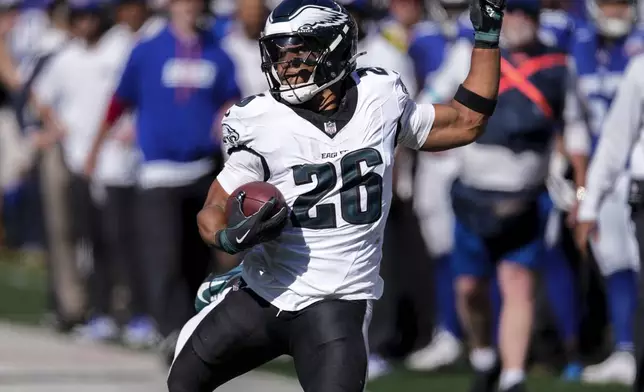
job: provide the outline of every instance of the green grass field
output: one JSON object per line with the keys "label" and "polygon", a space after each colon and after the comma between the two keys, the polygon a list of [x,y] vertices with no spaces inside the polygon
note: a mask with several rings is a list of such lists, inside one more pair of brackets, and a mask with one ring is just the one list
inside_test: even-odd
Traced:
{"label": "green grass field", "polygon": [[[0,253],[0,319],[10,320],[15,322],[36,323],[41,319],[45,308],[46,298],[46,276],[41,264],[31,262],[26,264],[19,253]],[[464,366],[429,374],[410,372],[399,367],[391,374],[369,384],[368,389],[372,392],[456,392],[467,391],[470,378]],[[551,376],[542,374],[538,375],[533,371],[528,383],[530,392],[627,392],[627,388],[616,386],[591,387],[574,383],[568,383]],[[292,363],[281,363],[275,362],[263,367],[267,370],[291,376],[295,375]]]}

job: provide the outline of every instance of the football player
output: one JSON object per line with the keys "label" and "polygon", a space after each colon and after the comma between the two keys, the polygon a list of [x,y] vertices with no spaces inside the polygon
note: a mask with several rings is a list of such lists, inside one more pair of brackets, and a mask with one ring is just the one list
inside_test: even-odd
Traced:
{"label": "football player", "polygon": [[[587,0],[588,23],[579,22],[570,46],[574,78],[568,98],[565,133],[568,151],[574,171],[577,199],[583,199],[588,158],[593,154],[605,116],[610,106],[629,59],[644,50],[644,33],[635,26],[636,8],[633,0]],[[633,355],[633,334],[632,327],[637,295],[636,284],[636,273],[639,263],[635,239],[631,230],[626,199],[628,179],[625,173],[607,197],[598,212],[581,209],[577,215],[575,205],[571,211],[571,221],[576,217],[578,222],[578,245],[582,253],[586,252],[588,239],[594,257],[605,280],[609,317],[612,327],[615,344],[613,354],[602,363],[587,367],[582,374],[582,380],[590,383],[618,382],[631,385],[635,375],[635,361]],[[589,237],[588,222],[596,221],[600,235]]]}
{"label": "football player", "polygon": [[[303,391],[364,391],[368,352],[366,334],[373,302],[383,293],[383,283],[379,276],[383,232],[392,196],[392,167],[396,145],[435,152],[469,144],[483,133],[485,123],[494,110],[499,83],[500,55],[498,44],[505,0],[472,0],[471,17],[476,31],[470,72],[450,103],[443,105],[418,105],[411,99],[397,72],[378,68],[356,69],[357,26],[346,10],[331,0],[284,0],[269,16],[260,43],[264,70],[271,88],[265,93],[249,97],[232,107],[223,120],[224,139],[231,156],[211,187],[204,207],[198,216],[198,229],[204,241],[233,255],[246,250],[241,281],[220,301],[211,303],[184,327],[168,377],[169,392],[209,392],[228,381],[284,353],[292,356]],[[242,184],[260,180],[278,187],[289,205],[270,216],[275,200],[270,200],[256,213],[247,217],[240,212],[244,194],[231,194]],[[230,195],[232,211],[224,212]]]}

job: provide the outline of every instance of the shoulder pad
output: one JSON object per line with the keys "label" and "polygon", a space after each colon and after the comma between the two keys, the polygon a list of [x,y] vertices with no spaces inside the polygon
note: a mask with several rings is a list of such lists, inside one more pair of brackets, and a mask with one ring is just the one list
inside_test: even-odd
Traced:
{"label": "shoulder pad", "polygon": [[253,134],[253,123],[262,115],[271,110],[272,105],[266,101],[272,99],[267,92],[251,96],[242,99],[239,103],[234,105],[226,112],[222,121],[222,141],[228,150],[244,145],[250,146],[255,138]]}
{"label": "shoulder pad", "polygon": [[378,67],[364,67],[356,70],[355,73],[359,79],[363,82],[368,90],[376,93],[377,94],[384,94],[389,97],[396,88],[400,90],[401,94],[410,95],[398,72]]}
{"label": "shoulder pad", "polygon": [[360,67],[355,70],[355,72],[361,80],[367,78],[372,79],[371,76],[375,76],[380,82],[384,82],[386,80],[393,80],[396,78],[400,78],[400,74],[398,72],[380,67]]}

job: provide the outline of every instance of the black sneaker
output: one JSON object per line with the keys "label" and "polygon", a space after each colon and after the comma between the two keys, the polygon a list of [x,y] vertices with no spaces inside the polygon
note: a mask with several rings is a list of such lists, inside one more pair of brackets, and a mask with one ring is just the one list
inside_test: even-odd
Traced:
{"label": "black sneaker", "polygon": [[490,370],[486,371],[476,371],[474,379],[470,392],[495,392],[501,371],[501,364],[498,360]]}

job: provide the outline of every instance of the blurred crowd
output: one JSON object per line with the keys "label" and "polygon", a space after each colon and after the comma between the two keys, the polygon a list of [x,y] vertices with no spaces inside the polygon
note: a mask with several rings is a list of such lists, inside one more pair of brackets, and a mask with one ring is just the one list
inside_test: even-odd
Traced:
{"label": "blurred crowd", "polygon": [[[219,120],[229,105],[267,89],[258,42],[266,17],[276,2],[265,0],[24,0],[0,1],[0,243],[6,248],[45,252],[48,272],[48,321],[58,329],[88,340],[120,340],[133,347],[172,347],[179,329],[194,313],[194,295],[210,271],[226,272],[236,264],[233,257],[209,249],[199,240],[195,218],[227,153],[221,149]],[[637,296],[638,247],[631,223],[626,166],[610,195],[595,205],[584,205],[588,168],[599,143],[603,123],[630,59],[644,51],[644,31],[639,28],[636,2],[588,0],[509,0],[502,42],[505,51],[499,105],[484,137],[474,145],[438,154],[398,150],[394,202],[387,228],[381,273],[387,284],[384,297],[377,303],[371,328],[369,375],[372,379],[386,374],[398,359],[413,370],[431,371],[454,363],[465,354],[474,368],[488,367],[489,347],[529,343],[497,330],[528,330],[532,339],[527,360],[546,363],[570,381],[634,383],[636,370],[633,325]],[[359,66],[395,69],[418,102],[448,102],[467,74],[473,37],[465,0],[341,0],[359,24]],[[534,281],[524,268],[500,266],[481,272],[469,262],[477,258],[484,262],[514,261],[537,275]],[[487,306],[478,299],[482,290],[492,305],[490,326],[484,326],[476,313]]]}

